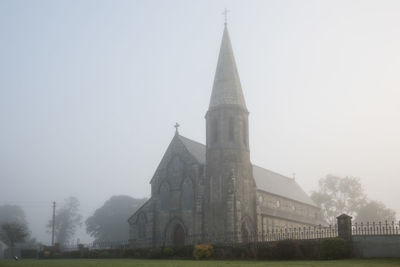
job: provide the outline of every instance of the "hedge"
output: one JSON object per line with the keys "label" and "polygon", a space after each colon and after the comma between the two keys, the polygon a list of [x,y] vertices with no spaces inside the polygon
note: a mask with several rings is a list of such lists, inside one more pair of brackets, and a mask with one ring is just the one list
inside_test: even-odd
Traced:
{"label": "hedge", "polygon": [[349,242],[339,238],[328,238],[320,240],[285,240],[273,242],[262,242],[246,244],[240,244],[231,246],[219,245],[214,246],[206,244],[194,246],[185,246],[177,248],[171,248],[167,247],[159,248],[136,248],[93,250],[84,249],[80,251],[74,251],[59,253],[46,253],[46,251],[38,253],[40,258],[130,258],[153,259],[167,259],[171,258],[176,259],[223,259],[227,260],[238,259],[281,260],[310,260],[339,259],[351,257],[351,246]]}

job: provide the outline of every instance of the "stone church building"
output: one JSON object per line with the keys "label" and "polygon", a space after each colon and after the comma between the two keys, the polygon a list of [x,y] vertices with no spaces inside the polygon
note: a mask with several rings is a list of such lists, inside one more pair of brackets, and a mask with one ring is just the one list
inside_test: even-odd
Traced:
{"label": "stone church building", "polygon": [[289,178],[269,170],[252,164],[250,160],[248,111],[242,89],[226,24],[225,24],[209,107],[206,113],[206,145],[202,144],[180,135],[177,130],[150,182],[151,186],[151,198],[129,218],[130,232],[130,242],[133,247],[147,247],[176,246],[209,242],[215,243],[236,242],[245,242],[251,240],[260,240],[264,233],[276,229],[317,225],[323,223],[319,209],[296,182],[293,178]]}

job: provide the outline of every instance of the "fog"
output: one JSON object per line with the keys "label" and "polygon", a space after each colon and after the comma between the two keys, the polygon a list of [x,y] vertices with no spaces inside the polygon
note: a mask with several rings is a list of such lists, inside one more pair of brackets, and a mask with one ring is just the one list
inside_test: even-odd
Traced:
{"label": "fog", "polygon": [[[250,114],[249,131],[252,163],[292,177],[295,172],[296,181],[309,193],[317,188],[318,180],[328,174],[359,177],[369,198],[381,201],[399,214],[400,160],[400,1],[114,1],[22,1],[2,0],[0,7],[0,204],[16,204],[24,209],[33,236],[48,244],[52,238],[44,228],[52,213],[52,201],[60,203],[69,196],[78,197],[82,214],[85,220],[111,196],[123,194],[138,198],[151,196],[149,182],[175,131],[173,125],[179,121],[182,136],[205,143],[205,113],[208,107],[223,27],[222,9],[229,8],[228,25],[244,94]],[[83,225],[76,237],[82,242],[91,242]]]}

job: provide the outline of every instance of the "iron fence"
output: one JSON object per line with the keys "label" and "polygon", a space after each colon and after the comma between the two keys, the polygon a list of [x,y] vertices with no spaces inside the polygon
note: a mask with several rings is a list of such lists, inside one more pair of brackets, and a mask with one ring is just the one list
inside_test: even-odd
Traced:
{"label": "iron fence", "polygon": [[[315,226],[292,228],[276,228],[257,233],[239,232],[229,232],[221,234],[216,233],[208,234],[186,234],[184,240],[184,244],[191,245],[204,243],[208,243],[216,245],[231,245],[278,241],[283,240],[304,240],[329,238],[338,236],[338,229],[337,225],[333,225],[327,227],[319,225],[320,226]],[[131,245],[134,247],[152,247],[169,246],[174,245],[173,237],[167,237],[162,237],[137,239],[131,240]]]}
{"label": "iron fence", "polygon": [[[192,245],[206,243],[217,245],[221,244],[226,245],[249,244],[256,244],[262,242],[271,242],[283,240],[314,240],[337,237],[339,236],[337,225],[323,226],[315,226],[292,228],[285,228],[287,227],[268,229],[257,233],[237,232],[229,232],[221,234],[216,233],[208,234],[185,234],[184,241],[184,245]],[[61,250],[66,251],[78,250],[83,247],[90,250],[99,249],[119,249],[131,247],[139,247],[144,248],[168,246],[174,246],[173,237],[168,237],[162,235],[154,238],[147,238],[127,240],[111,241],[99,241],[83,244],[64,244]],[[386,222],[381,222],[353,223],[350,225],[351,229],[351,235],[355,236],[360,235],[400,235],[400,222]]]}
{"label": "iron fence", "polygon": [[400,235],[400,221],[396,222],[392,221],[393,222],[384,221],[386,222],[372,222],[362,223],[364,222],[359,223],[357,222],[352,224],[352,235]]}
{"label": "iron fence", "polygon": [[80,244],[74,243],[68,243],[61,245],[61,250],[64,251],[72,251],[79,250],[83,248],[91,250],[99,249],[97,250],[106,249],[119,249],[126,248],[130,246],[130,244],[129,240],[119,240],[117,241],[97,241],[89,243]]}

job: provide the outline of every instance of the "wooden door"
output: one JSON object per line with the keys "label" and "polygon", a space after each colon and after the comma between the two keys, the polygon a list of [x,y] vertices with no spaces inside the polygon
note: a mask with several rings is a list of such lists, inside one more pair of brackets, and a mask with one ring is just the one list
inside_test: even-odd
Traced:
{"label": "wooden door", "polygon": [[177,225],[176,225],[174,230],[173,232],[173,236],[172,238],[173,242],[173,246],[176,247],[184,246],[185,240],[185,235],[183,227],[179,224]]}

